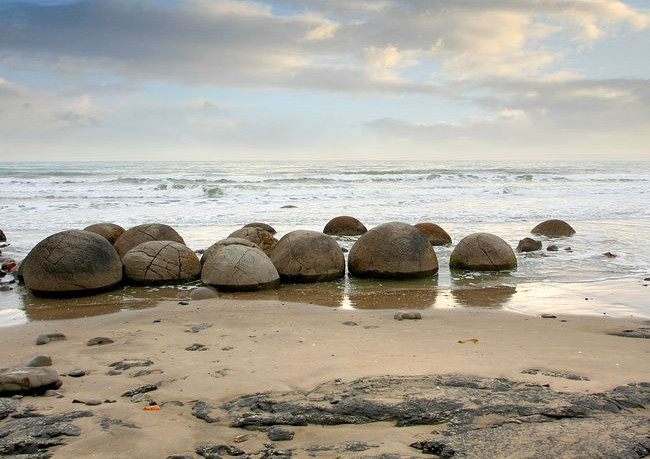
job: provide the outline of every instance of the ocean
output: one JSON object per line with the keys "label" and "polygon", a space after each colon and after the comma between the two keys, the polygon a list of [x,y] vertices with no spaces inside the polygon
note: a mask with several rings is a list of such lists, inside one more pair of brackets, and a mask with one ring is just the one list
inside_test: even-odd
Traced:
{"label": "ocean", "polygon": [[[433,307],[467,306],[458,297],[479,288],[506,289],[511,293],[498,306],[529,313],[558,309],[558,297],[572,313],[650,316],[650,289],[643,288],[650,271],[650,162],[610,162],[568,163],[548,162],[520,163],[474,162],[245,162],[5,162],[0,164],[0,227],[7,235],[10,246],[2,248],[3,256],[22,259],[39,240],[58,231],[104,221],[114,222],[126,228],[148,222],[163,222],[177,229],[192,249],[203,249],[251,221],[264,221],[276,227],[279,237],[294,229],[321,230],[330,218],[340,215],[353,215],[369,228],[389,221],[434,222],[446,229],[455,243],[468,234],[482,230],[499,235],[514,247],[537,223],[554,217],[568,221],[578,232],[575,236],[557,241],[561,251],[519,255],[519,270],[508,275],[451,274],[447,262],[453,247],[436,247],[441,273],[433,280],[394,284],[380,281],[375,287],[418,292],[434,288],[438,293]],[[30,320],[24,309],[34,300],[18,286],[0,302],[0,325]],[[314,299],[329,287],[342,307],[357,307],[348,295],[371,287],[366,283],[348,279],[328,286],[311,286]],[[342,238],[339,243],[348,248],[354,243],[354,238]],[[308,286],[299,287],[303,299],[310,295]],[[604,252],[616,253],[616,258],[603,257]]]}

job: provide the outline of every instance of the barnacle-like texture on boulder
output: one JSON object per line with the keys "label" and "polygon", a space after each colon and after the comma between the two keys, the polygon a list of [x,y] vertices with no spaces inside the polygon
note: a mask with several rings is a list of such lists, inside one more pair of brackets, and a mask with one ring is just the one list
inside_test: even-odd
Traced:
{"label": "barnacle-like texture on boulder", "polygon": [[276,230],[270,225],[265,223],[259,222],[252,222],[245,225],[244,224],[244,228],[253,227],[257,227],[267,231],[272,234],[276,234]]}
{"label": "barnacle-like texture on boulder", "polygon": [[121,259],[125,256],[128,251],[142,243],[152,241],[170,241],[177,242],[184,244],[183,238],[171,227],[164,224],[154,223],[139,225],[124,232],[117,240],[114,245]]}
{"label": "barnacle-like texture on boulder", "polygon": [[259,227],[245,227],[238,230],[229,235],[228,238],[242,238],[250,241],[256,244],[266,255],[270,255],[273,250],[277,245],[278,241],[271,233]]}
{"label": "barnacle-like texture on boulder", "polygon": [[199,276],[201,269],[200,261],[194,252],[182,243],[169,241],[151,241],[140,244],[128,252],[123,259],[125,276],[130,280],[139,283],[155,284],[171,282],[185,282],[193,280]]}

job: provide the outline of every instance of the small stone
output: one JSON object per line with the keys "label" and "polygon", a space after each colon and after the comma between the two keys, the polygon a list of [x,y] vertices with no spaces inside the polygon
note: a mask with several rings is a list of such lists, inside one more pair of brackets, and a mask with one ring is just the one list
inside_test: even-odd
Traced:
{"label": "small stone", "polygon": [[294,436],[294,432],[280,427],[272,427],[267,434],[268,438],[273,441],[287,441],[292,440]]}
{"label": "small stone", "polygon": [[86,345],[89,346],[104,345],[113,343],[115,342],[111,339],[106,337],[96,337],[87,341]]}
{"label": "small stone", "polygon": [[109,370],[106,374],[110,376],[114,376],[121,375],[122,373],[121,371],[115,370],[111,369],[113,370]]}
{"label": "small stone", "polygon": [[297,206],[293,205],[285,205],[281,207],[282,209],[297,208]]}
{"label": "small stone", "polygon": [[202,344],[196,343],[192,344],[192,345],[185,348],[186,351],[204,351],[208,350],[208,347]]}
{"label": "small stone", "polygon": [[[13,290],[13,288],[7,285],[3,285],[1,286],[0,287],[0,291],[9,291]],[[44,344],[46,343],[41,343]]]}
{"label": "small stone", "polygon": [[185,301],[179,301],[178,304],[181,305],[189,305],[189,302]]}
{"label": "small stone", "polygon": [[122,397],[131,397],[134,395],[139,394],[143,394],[147,392],[154,391],[158,389],[158,386],[154,384],[149,384],[151,385],[144,385],[139,387],[135,389],[130,390],[122,394]]}
{"label": "small stone", "polygon": [[98,399],[91,399],[84,402],[84,404],[88,406],[96,406],[102,404],[102,401]]}
{"label": "small stone", "polygon": [[45,397],[56,397],[61,396],[61,394],[55,390],[48,390],[43,393],[44,398]]}
{"label": "small stone", "polygon": [[205,458],[210,459],[217,459],[223,455],[236,456],[240,456],[245,455],[245,452],[235,447],[228,445],[205,444],[196,449],[196,453]]}
{"label": "small stone", "polygon": [[543,314],[542,313],[541,318],[548,319],[554,319],[558,317],[552,314]]}
{"label": "small stone", "polygon": [[572,252],[572,248],[571,247],[567,247],[563,250],[570,252]]}
{"label": "small stone", "polygon": [[38,336],[36,340],[36,345],[43,345],[53,341],[60,341],[68,339],[63,333],[53,332],[51,333],[45,333]]}
{"label": "small stone", "polygon": [[616,258],[617,256],[616,254],[612,254],[614,253],[607,251],[609,252],[604,253],[603,255],[608,258]]}
{"label": "small stone", "polygon": [[67,373],[68,376],[73,377],[81,377],[86,375],[86,372],[83,370],[79,369],[75,369]]}
{"label": "small stone", "polygon": [[347,322],[343,322],[342,324],[348,326],[357,326],[358,324],[358,323],[351,321],[345,321]]}
{"label": "small stone", "polygon": [[531,252],[543,249],[542,248],[542,242],[528,237],[527,237],[519,241],[516,251],[520,253],[523,252]]}
{"label": "small stone", "polygon": [[191,330],[190,328],[191,333],[197,333],[208,328],[212,327],[212,324],[210,323],[200,323],[202,324],[191,325]]}
{"label": "small stone", "polygon": [[421,314],[417,312],[398,312],[394,314],[394,319],[401,321],[402,320],[421,320],[422,318]]}
{"label": "small stone", "polygon": [[25,366],[28,367],[42,367],[51,366],[52,364],[52,360],[50,356],[48,355],[36,355],[26,362]]}
{"label": "small stone", "polygon": [[552,252],[560,250],[558,246],[553,244],[554,245],[550,245],[547,247],[547,251],[552,251]]}

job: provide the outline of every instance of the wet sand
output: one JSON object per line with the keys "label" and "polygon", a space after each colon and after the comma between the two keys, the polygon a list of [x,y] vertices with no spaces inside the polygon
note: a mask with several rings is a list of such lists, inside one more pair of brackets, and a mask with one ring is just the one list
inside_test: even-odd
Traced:
{"label": "wet sand", "polygon": [[[157,307],[86,318],[33,322],[1,329],[0,343],[3,350],[0,368],[17,365],[36,354],[49,354],[60,374],[79,368],[87,372],[82,378],[63,377],[62,397],[24,397],[19,403],[33,405],[43,413],[89,409],[94,416],[74,421],[81,429],[81,436],[65,438],[66,445],[54,449],[55,457],[163,457],[173,453],[190,452],[203,443],[235,444],[246,451],[260,450],[268,440],[265,433],[231,428],[226,414],[216,409],[220,421],[209,424],[191,415],[192,405],[197,399],[216,406],[241,395],[270,391],[305,390],[334,379],[348,381],[362,377],[386,375],[429,375],[460,374],[548,384],[555,390],[588,393],[603,391],[620,385],[650,380],[650,340],[608,335],[616,331],[647,326],[644,320],[556,314],[556,320],[490,309],[421,309],[422,320],[394,320],[392,310],[352,310],[273,300],[217,299],[181,304],[176,301],[161,302]],[[378,445],[367,454],[393,453],[416,456],[418,452],[408,446],[415,438],[428,439],[432,425],[396,428],[390,423],[375,423],[363,425],[295,427],[296,436],[292,441],[279,443],[282,448],[303,448],[310,445],[362,441]],[[161,411],[143,411],[144,402],[135,403],[120,394],[146,384],[160,384],[158,390],[146,394],[162,406]],[[114,376],[107,375],[109,364],[126,359],[151,359],[154,365],[132,368]],[[41,332],[63,332],[68,340],[35,347],[35,339]],[[104,416],[136,424],[140,429],[116,426],[103,430],[99,424]],[[112,344],[87,348],[86,340],[103,335],[116,341]],[[116,400],[91,407],[72,403],[72,399]],[[589,380],[575,380],[557,377],[557,373],[571,373]],[[188,351],[184,349],[196,343],[206,345],[206,351]],[[534,368],[556,376],[521,373]],[[191,325],[211,324],[206,328],[192,334]],[[344,454],[327,453],[318,457],[349,457]],[[156,370],[152,374],[135,376],[139,370]],[[234,443],[238,435],[247,435],[244,443]],[[168,402],[182,401],[183,407]]]}

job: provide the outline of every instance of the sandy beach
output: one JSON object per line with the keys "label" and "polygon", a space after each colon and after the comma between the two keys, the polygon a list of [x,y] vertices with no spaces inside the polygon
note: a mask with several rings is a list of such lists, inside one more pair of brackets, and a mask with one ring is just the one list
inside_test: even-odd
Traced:
{"label": "sandy beach", "polygon": [[[64,438],[65,445],[51,449],[57,457],[161,457],[181,453],[190,454],[204,443],[234,445],[249,454],[262,450],[269,441],[265,432],[231,427],[232,417],[219,406],[240,396],[264,392],[307,391],[323,383],[339,379],[344,383],[361,378],[385,376],[464,375],[549,385],[552,391],[591,394],[650,379],[650,341],[613,335],[609,333],[648,326],[644,321],[568,315],[550,319],[494,310],[422,310],[422,320],[394,320],[393,311],[377,310],[363,311],[275,301],[245,301],[219,298],[182,304],[162,301],[157,307],[86,318],[51,321],[37,321],[1,330],[2,367],[16,365],[39,353],[52,356],[53,367],[63,375],[77,368],[87,372],[82,378],[62,376],[61,397],[24,397],[17,402],[21,408],[31,404],[38,412],[47,414],[89,409],[93,416],[74,420],[82,435]],[[394,422],[370,422],[365,424],[296,426],[294,440],[276,443],[278,448],[293,450],[293,457],[359,457],[386,454],[408,457],[421,453],[408,445],[431,437],[432,425],[396,427]],[[115,375],[107,375],[113,362],[150,359],[152,365],[127,369]],[[348,442],[364,442],[368,448],[364,453],[334,449],[308,450],[315,445],[340,445]],[[198,400],[213,408],[209,415],[220,420],[209,424],[191,414]],[[156,384],[159,389],[146,393],[138,403],[121,394],[147,384]],[[36,347],[35,338],[45,332],[62,332],[68,339]],[[113,344],[87,347],[85,342],[99,335],[113,339]],[[73,400],[87,400],[115,401],[94,406],[73,404]],[[149,399],[161,405],[160,411],[143,410]],[[125,425],[101,425],[105,418],[123,421]],[[188,351],[193,344],[205,345],[206,351]],[[647,420],[647,408],[636,411]]]}

